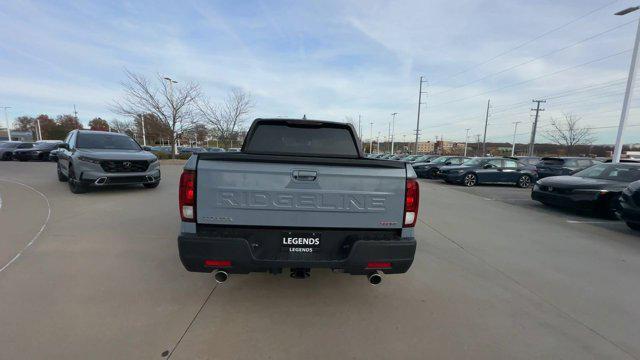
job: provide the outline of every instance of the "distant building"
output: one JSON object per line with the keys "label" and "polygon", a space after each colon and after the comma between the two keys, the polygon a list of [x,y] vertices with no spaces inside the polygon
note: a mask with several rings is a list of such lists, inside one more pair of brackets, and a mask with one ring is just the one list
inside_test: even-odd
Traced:
{"label": "distant building", "polygon": [[425,141],[427,142],[418,142],[418,153],[423,154],[434,153],[435,149],[435,143],[430,141]]}
{"label": "distant building", "polygon": [[[29,131],[20,131],[12,130],[11,133],[11,140],[14,141],[24,141],[29,142],[34,140],[34,136],[33,132]],[[7,141],[8,139],[6,128],[0,128],[0,141]]]}

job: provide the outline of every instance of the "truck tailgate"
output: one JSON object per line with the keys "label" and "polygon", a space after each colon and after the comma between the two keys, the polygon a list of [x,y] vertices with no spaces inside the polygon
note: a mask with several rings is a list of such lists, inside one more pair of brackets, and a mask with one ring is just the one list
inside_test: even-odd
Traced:
{"label": "truck tailgate", "polygon": [[382,229],[401,228],[403,219],[406,173],[406,168],[394,168],[320,164],[258,162],[246,161],[220,161],[203,159],[197,162],[197,223],[239,226],[255,226],[329,228],[353,228]]}

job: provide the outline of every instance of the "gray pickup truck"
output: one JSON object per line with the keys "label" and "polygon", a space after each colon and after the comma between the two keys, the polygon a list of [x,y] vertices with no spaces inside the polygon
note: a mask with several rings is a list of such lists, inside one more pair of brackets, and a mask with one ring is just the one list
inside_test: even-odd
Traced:
{"label": "gray pickup truck", "polygon": [[270,272],[276,274],[288,267],[293,278],[307,278],[312,268],[328,268],[334,271],[367,276],[372,284],[381,283],[382,274],[405,273],[412,264],[416,248],[414,229],[418,214],[419,188],[413,168],[405,162],[369,159],[364,156],[354,128],[348,124],[324,121],[281,119],[256,119],[250,128],[240,152],[195,153],[185,165],[179,184],[179,210],[182,222],[178,243],[180,259],[187,270],[197,272],[214,272],[217,282],[226,281],[230,273]]}

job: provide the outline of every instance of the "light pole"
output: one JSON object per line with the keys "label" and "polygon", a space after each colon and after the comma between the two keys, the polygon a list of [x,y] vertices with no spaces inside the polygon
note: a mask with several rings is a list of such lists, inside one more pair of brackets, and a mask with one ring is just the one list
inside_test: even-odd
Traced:
{"label": "light pole", "polygon": [[468,140],[470,128],[466,128],[465,144],[464,155],[466,158],[467,154]]}
{"label": "light pole", "polygon": [[[175,120],[175,115],[173,105],[174,107],[173,92],[173,84],[178,83],[172,79],[168,77],[164,77],[164,81],[165,79],[168,83],[170,104],[172,113],[172,121],[175,125],[176,118]],[[175,155],[178,155],[178,150],[175,144],[176,142],[176,135],[174,130],[173,139],[174,137],[173,146],[173,151]],[[181,129],[182,131],[182,127],[181,125]]]}
{"label": "light pole", "polygon": [[391,114],[392,116],[392,120],[391,139],[391,154],[395,153],[394,152],[394,141],[395,123],[395,118],[398,113],[396,112],[395,112]]}
{"label": "light pole", "polygon": [[145,146],[147,145],[146,140],[145,124],[144,121],[144,114],[140,114],[141,121],[142,133],[143,141],[143,145]]}
{"label": "light pole", "polygon": [[[626,90],[623,103],[618,130],[617,133],[612,162],[615,163],[619,163],[622,150],[622,137],[625,125],[625,123],[629,110],[629,104],[633,91],[635,76],[635,71],[638,59],[638,50],[640,39],[640,20],[639,20],[635,38],[629,73],[628,76]],[[640,9],[639,5],[619,11],[614,15],[622,16]]]}
{"label": "light pole", "polygon": [[519,121],[515,121],[517,122],[513,122],[514,126],[513,141],[511,155],[513,157],[515,152],[515,148],[516,134],[518,124],[522,122]]}
{"label": "light pole", "polygon": [[12,107],[5,106],[1,107],[4,109],[5,120],[7,129],[8,140],[11,141],[11,132],[7,113],[7,109],[9,109]]}
{"label": "light pole", "polygon": [[370,127],[371,125],[370,132],[370,153],[373,153],[372,142],[373,144],[373,122],[370,122]]}
{"label": "light pole", "polygon": [[39,117],[36,118],[37,126],[37,131],[39,139],[39,140],[43,140],[41,129]]}

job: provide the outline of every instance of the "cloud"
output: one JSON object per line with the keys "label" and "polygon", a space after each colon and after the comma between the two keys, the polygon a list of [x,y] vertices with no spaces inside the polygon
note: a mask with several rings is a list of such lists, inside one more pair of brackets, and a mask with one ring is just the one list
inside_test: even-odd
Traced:
{"label": "cloud", "polygon": [[[67,110],[70,103],[79,105],[83,122],[94,116],[113,117],[105,105],[118,96],[123,67],[150,76],[160,73],[182,81],[197,81],[214,101],[235,86],[251,92],[257,102],[256,116],[307,116],[337,120],[362,115],[366,138],[371,133],[370,122],[374,122],[373,134],[387,134],[391,112],[398,112],[396,139],[413,134],[416,118],[418,77],[423,74],[429,82],[421,124],[424,138],[432,139],[435,135],[462,140],[467,127],[474,134],[482,131],[487,98],[491,98],[494,108],[488,138],[510,138],[513,121],[522,121],[523,133],[529,128],[531,99],[626,77],[629,54],[548,76],[543,76],[632,46],[633,26],[625,27],[561,52],[492,76],[488,76],[622,23],[619,17],[609,16],[613,7],[597,12],[563,29],[486,63],[489,59],[601,5],[598,0],[534,3],[522,0],[499,3],[472,0],[425,2],[421,1],[387,2],[354,1],[214,3],[200,0],[163,4],[147,1],[120,3],[36,2],[0,2],[0,94],[16,114]],[[569,110],[579,113],[588,124],[615,123],[620,101],[608,88],[582,93],[547,103],[543,120]],[[627,139],[640,142],[640,133],[633,127]],[[610,143],[613,139],[606,131],[599,140]],[[537,77],[542,78],[515,86],[508,86]]]}

